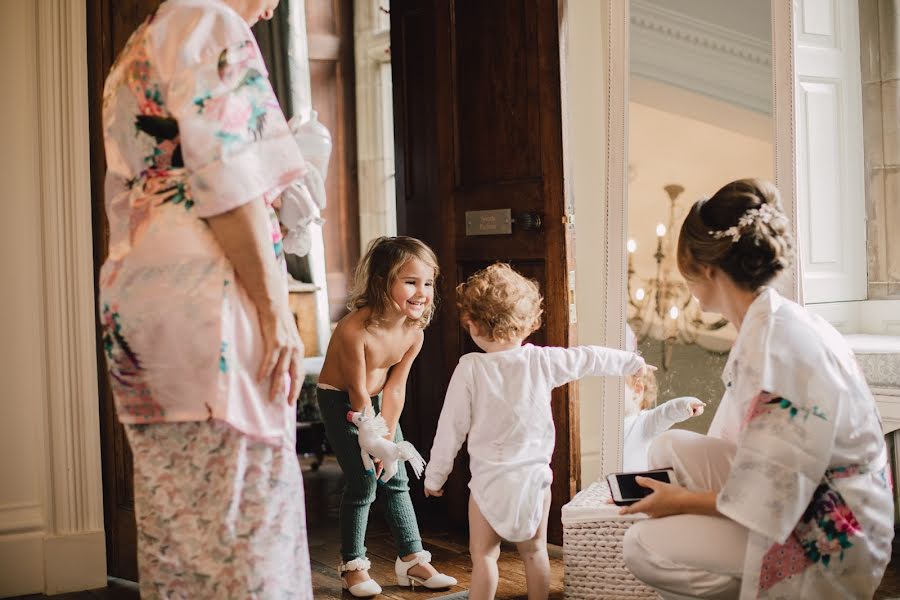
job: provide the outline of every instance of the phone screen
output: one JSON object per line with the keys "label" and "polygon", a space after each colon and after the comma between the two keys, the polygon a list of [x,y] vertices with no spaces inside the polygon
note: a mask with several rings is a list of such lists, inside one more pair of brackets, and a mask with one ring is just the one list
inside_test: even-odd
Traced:
{"label": "phone screen", "polygon": [[636,476],[641,476],[654,479],[666,483],[671,483],[668,472],[664,471],[653,471],[642,473],[633,473],[619,474],[615,475],[619,488],[621,496],[623,500],[634,500],[642,498],[652,493],[651,489],[640,486],[635,480]]}

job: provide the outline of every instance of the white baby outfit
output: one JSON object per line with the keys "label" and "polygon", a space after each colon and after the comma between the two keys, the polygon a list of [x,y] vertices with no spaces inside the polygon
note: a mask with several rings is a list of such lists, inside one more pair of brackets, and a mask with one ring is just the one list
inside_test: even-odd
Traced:
{"label": "white baby outfit", "polygon": [[441,489],[452,469],[455,456],[467,436],[472,478],[469,485],[475,503],[498,535],[512,542],[524,541],[533,537],[541,521],[543,500],[552,480],[550,462],[555,442],[555,432],[550,403],[552,389],[587,375],[628,375],[639,371],[644,366],[644,360],[634,353],[595,346],[583,346],[571,348],[539,347],[527,344],[510,350],[490,353],[470,353],[462,357],[450,381],[426,472],[425,487],[434,490]]}
{"label": "white baby outfit", "polygon": [[689,419],[692,415],[691,402],[696,402],[697,398],[686,396],[672,399],[658,406],[625,417],[624,426],[623,472],[644,471],[648,469],[648,452],[651,444],[656,437],[670,428],[675,424]]}

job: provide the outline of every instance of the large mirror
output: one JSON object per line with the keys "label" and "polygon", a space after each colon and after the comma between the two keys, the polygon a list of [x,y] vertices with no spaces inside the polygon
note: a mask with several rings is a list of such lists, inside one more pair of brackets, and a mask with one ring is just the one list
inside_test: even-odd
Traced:
{"label": "large mirror", "polygon": [[[710,196],[724,184],[742,177],[775,178],[771,10],[768,2],[739,0],[629,0],[629,33],[626,178],[627,200],[626,347],[639,350],[648,362],[658,367],[656,374],[626,382],[623,435],[623,464],[626,469],[642,468],[650,436],[671,425],[674,418],[685,419],[673,425],[706,434],[724,390],[720,376],[736,333],[719,315],[703,313],[679,274],[676,262],[677,239],[682,222],[694,201]],[[670,400],[691,395],[706,403],[704,414],[689,419],[688,402]],[[665,418],[652,418],[654,410]]]}

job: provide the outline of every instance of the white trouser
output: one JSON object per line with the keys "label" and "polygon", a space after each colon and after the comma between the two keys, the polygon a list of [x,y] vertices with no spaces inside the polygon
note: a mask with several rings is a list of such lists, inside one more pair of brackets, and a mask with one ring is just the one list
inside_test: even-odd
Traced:
{"label": "white trouser", "polygon": [[[628,567],[636,577],[655,589],[665,600],[678,600],[689,598],[730,599],[739,596],[748,530],[728,518],[693,515],[678,515],[636,522],[626,533],[623,544],[624,559]],[[672,430],[659,435],[651,446],[649,453],[649,468],[674,468],[678,483],[694,491],[719,491],[727,478],[736,449],[734,443],[682,430]]]}

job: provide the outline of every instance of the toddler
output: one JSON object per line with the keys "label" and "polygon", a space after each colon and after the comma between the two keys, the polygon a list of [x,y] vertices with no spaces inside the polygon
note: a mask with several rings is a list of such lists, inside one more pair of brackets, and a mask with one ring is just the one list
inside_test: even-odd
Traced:
{"label": "toddler", "polygon": [[457,288],[461,323],[484,353],[471,353],[461,357],[448,388],[425,475],[425,496],[440,496],[460,446],[467,437],[471,471],[469,510],[470,550],[473,563],[470,600],[493,599],[498,585],[497,561],[502,538],[515,543],[525,564],[529,600],[548,597],[550,572],[546,541],[552,474],[550,463],[556,437],[550,402],[552,389],[587,375],[627,375],[641,372],[646,366],[638,354],[594,346],[568,348],[538,347],[522,342],[539,327],[542,300],[536,283],[521,276],[508,265],[497,263],[477,273]]}

